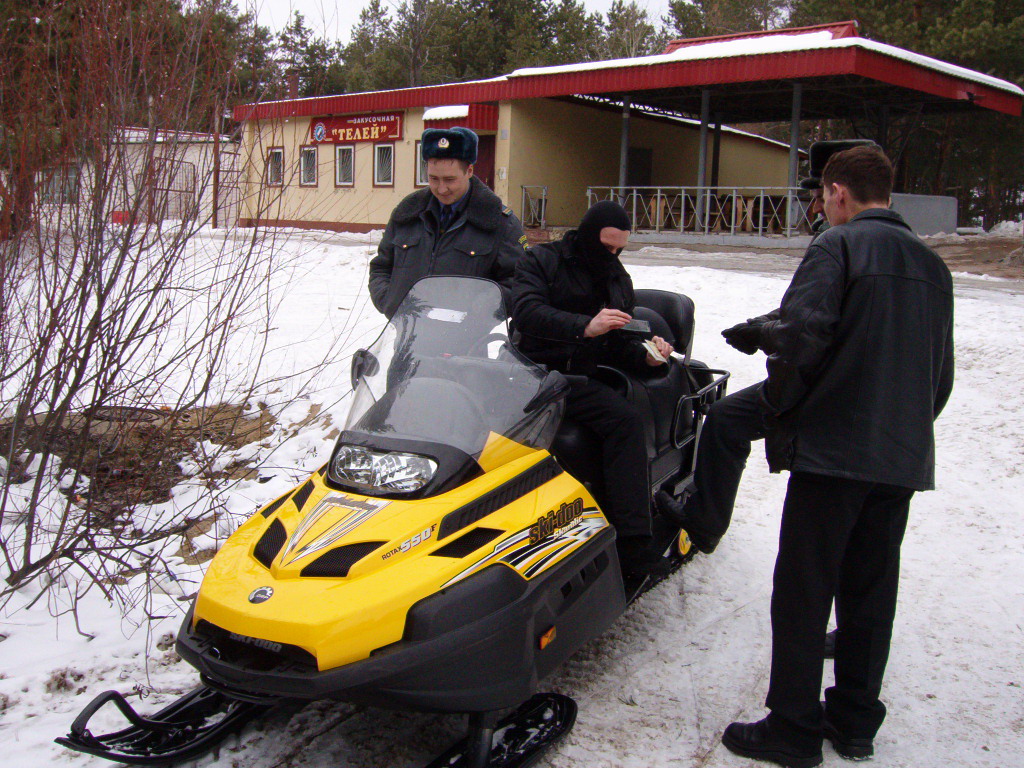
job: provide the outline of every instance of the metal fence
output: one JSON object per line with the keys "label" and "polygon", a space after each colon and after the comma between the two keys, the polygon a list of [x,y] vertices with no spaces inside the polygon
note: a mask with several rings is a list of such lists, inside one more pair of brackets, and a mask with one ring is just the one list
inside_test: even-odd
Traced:
{"label": "metal fence", "polygon": [[591,187],[587,189],[588,207],[602,200],[612,200],[620,203],[630,216],[634,232],[646,233],[735,234],[778,235],[793,237],[809,233],[812,220],[809,210],[811,200],[799,198],[800,189],[785,187],[617,187]]}
{"label": "metal fence", "polygon": [[538,227],[542,229],[546,228],[546,215],[548,186],[522,186],[522,195],[521,216],[523,227]]}

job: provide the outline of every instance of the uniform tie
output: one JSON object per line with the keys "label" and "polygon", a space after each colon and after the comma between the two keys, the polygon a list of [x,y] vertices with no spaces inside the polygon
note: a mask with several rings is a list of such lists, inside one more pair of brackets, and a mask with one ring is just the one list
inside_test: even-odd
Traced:
{"label": "uniform tie", "polygon": [[440,214],[440,226],[442,231],[447,230],[454,217],[455,211],[453,205],[446,205],[442,204]]}

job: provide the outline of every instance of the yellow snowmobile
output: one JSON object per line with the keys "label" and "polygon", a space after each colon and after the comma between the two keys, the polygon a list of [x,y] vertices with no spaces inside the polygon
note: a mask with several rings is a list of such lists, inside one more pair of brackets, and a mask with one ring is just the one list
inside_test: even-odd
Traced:
{"label": "yellow snowmobile", "polygon": [[[117,692],[107,691],[88,705],[59,744],[130,764],[162,764],[197,756],[280,700],[328,698],[382,707],[469,714],[469,735],[431,766],[527,766],[574,725],[577,706],[566,696],[536,693],[539,683],[587,641],[602,633],[651,582],[622,580],[614,546],[615,532],[600,510],[599,444],[582,426],[561,422],[568,379],[528,362],[510,343],[501,291],[495,283],[474,277],[427,277],[416,283],[374,345],[352,356],[353,398],[350,413],[329,462],[293,491],[264,507],[234,533],[214,558],[176,641],[179,654],[200,671],[202,686],[148,719],[137,714]],[[702,415],[708,403],[723,394],[728,374],[689,360],[694,305],[686,297],[662,291],[637,291],[640,333],[660,333],[686,354],[642,380],[609,368],[601,374],[645,413],[653,493],[663,487],[682,497],[690,483]],[[87,727],[92,714],[111,701],[131,723],[123,730],[95,737]],[[690,549],[684,534],[661,523],[657,536],[679,564]]]}

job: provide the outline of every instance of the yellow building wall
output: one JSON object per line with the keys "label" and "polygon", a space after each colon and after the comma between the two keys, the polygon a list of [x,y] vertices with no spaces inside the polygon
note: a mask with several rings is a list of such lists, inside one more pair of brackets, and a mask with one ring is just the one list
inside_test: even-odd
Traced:
{"label": "yellow building wall", "polygon": [[[415,190],[416,144],[423,131],[422,109],[404,110],[402,139],[394,142],[394,187],[375,187],[373,183],[374,142],[354,142],[354,185],[350,187],[335,187],[335,145],[327,143],[318,144],[318,177],[316,187],[299,186],[299,159],[301,146],[310,144],[310,124],[320,118],[294,118],[278,121],[248,122],[242,144],[247,158],[241,218],[285,225],[301,222],[305,226],[353,224],[365,229],[384,228],[393,209],[402,198]],[[284,147],[284,187],[270,187],[262,184],[267,151],[276,146]]]}
{"label": "yellow building wall", "polygon": [[[299,186],[299,147],[310,144],[310,124],[319,118],[296,118],[246,123],[243,144],[243,197],[239,215],[245,224],[257,219],[269,224],[365,230],[384,227],[397,203],[415,189],[416,147],[423,130],[422,107],[404,110],[403,139],[395,142],[394,187],[373,186],[373,142],[355,142],[355,184],[351,187],[335,187],[334,144],[318,145],[318,186]],[[620,112],[556,100],[535,99],[500,103],[495,147],[495,192],[522,216],[522,186],[548,186],[547,223],[552,226],[575,226],[587,209],[586,187],[618,185],[621,120]],[[652,149],[652,186],[675,187],[696,185],[699,127],[634,116],[630,120],[630,147]],[[788,148],[758,139],[722,132],[719,187],[785,187],[788,179]],[[281,188],[262,185],[268,148],[284,147],[285,184]],[[710,183],[711,140],[709,136],[708,177]]]}
{"label": "yellow building wall", "polygon": [[[548,186],[547,222],[552,226],[571,226],[579,222],[587,207],[586,190],[588,186],[614,186],[618,184],[620,153],[621,113],[614,111],[554,100],[534,99],[513,102],[508,106],[510,135],[506,194],[516,212],[520,214],[522,186]],[[666,122],[633,115],[630,121],[630,147],[652,149],[652,186],[694,186],[697,182],[697,162],[699,154],[699,126]],[[718,186],[785,187],[788,179],[788,148],[755,138],[722,132]],[[711,138],[709,133],[708,177],[710,183]]]}

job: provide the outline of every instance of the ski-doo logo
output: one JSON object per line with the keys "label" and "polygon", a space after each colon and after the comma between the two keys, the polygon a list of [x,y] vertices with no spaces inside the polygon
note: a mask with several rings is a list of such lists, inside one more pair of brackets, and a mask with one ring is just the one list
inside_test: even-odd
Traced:
{"label": "ski-doo logo", "polygon": [[581,517],[584,511],[583,498],[578,498],[568,503],[562,503],[558,509],[550,511],[529,527],[529,540],[531,544],[535,543],[553,534],[560,529],[567,527]]}
{"label": "ski-doo logo", "polygon": [[249,603],[258,604],[265,602],[271,598],[274,591],[272,587],[268,586],[263,586],[252,591],[248,597]]}
{"label": "ski-doo logo", "polygon": [[271,641],[254,638],[231,632],[229,636],[232,640],[273,652],[280,652],[284,648],[282,644]]}

